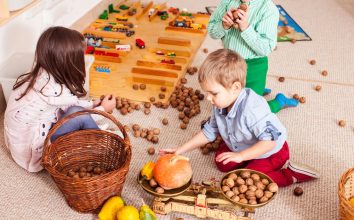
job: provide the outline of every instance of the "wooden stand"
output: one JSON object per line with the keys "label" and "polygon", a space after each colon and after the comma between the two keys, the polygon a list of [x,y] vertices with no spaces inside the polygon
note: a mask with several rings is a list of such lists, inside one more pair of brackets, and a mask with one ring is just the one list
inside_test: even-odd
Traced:
{"label": "wooden stand", "polygon": [[[163,215],[167,215],[172,212],[176,212],[183,213],[195,216],[199,218],[210,218],[224,220],[250,220],[249,213],[254,213],[255,209],[241,207],[237,206],[226,199],[221,193],[218,188],[215,184],[209,185],[194,183],[185,191],[177,196],[169,197],[156,196],[153,201],[152,205],[152,209],[155,213]],[[151,191],[146,191],[152,194]]]}
{"label": "wooden stand", "polygon": [[[109,93],[135,101],[149,102],[152,96],[163,103],[167,102],[175,87],[184,76],[194,56],[204,39],[207,32],[206,29],[197,30],[199,34],[181,31],[177,32],[164,29],[169,26],[169,22],[174,20],[179,15],[173,15],[171,12],[166,20],[162,20],[159,16],[149,16],[149,10],[154,9],[154,15],[161,10],[166,10],[167,4],[156,4],[149,2],[144,5],[139,1],[135,3],[124,1],[120,4],[128,5],[136,9],[136,14],[131,16],[126,13],[129,9],[125,11],[120,10],[120,13],[115,13],[109,14],[108,20],[98,19],[86,28],[85,33],[89,33],[98,37],[120,39],[119,44],[131,45],[131,50],[125,53],[119,52],[119,57],[111,58],[96,56],[96,60],[101,62],[105,61],[112,66],[112,71],[108,74],[95,71],[93,67],[90,70],[90,96],[97,98],[104,94]],[[129,37],[125,33],[99,30],[95,27],[103,28],[110,25],[120,28],[120,25],[129,26],[129,30],[133,31],[136,33]],[[195,21],[206,26],[209,20],[209,16],[199,16],[199,14],[195,14]],[[133,90],[132,85],[137,83],[141,83],[146,84],[146,90]],[[165,93],[165,98],[159,99],[160,86],[168,87]],[[145,44],[145,48],[140,48],[135,44],[138,38],[142,40]],[[125,16],[129,21],[117,21],[116,16]],[[105,42],[101,45],[113,48]],[[114,52],[112,50],[102,49],[97,49],[109,52]]]}

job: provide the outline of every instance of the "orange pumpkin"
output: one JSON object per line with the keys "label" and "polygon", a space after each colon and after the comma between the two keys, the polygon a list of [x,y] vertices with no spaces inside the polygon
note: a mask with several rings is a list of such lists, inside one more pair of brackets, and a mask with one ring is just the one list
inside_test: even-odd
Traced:
{"label": "orange pumpkin", "polygon": [[171,154],[167,154],[160,157],[157,161],[153,170],[153,174],[154,178],[161,187],[167,190],[172,189],[178,188],[188,183],[192,176],[192,169],[188,158],[178,155]]}

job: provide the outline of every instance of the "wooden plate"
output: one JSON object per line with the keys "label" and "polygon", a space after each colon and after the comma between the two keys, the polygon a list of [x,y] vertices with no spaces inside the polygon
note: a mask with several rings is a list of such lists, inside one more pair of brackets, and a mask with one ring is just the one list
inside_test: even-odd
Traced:
{"label": "wooden plate", "polygon": [[138,182],[145,191],[155,196],[162,197],[173,197],[181,194],[187,190],[191,185],[192,181],[192,177],[189,182],[183,186],[179,188],[169,190],[165,190],[164,193],[157,193],[154,189],[156,188],[151,187],[148,181],[141,176],[139,171],[137,180]]}

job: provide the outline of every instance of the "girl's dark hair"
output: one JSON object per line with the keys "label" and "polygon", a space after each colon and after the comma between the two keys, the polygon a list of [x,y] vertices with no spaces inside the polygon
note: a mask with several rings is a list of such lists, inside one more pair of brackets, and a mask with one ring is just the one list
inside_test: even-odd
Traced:
{"label": "girl's dark hair", "polygon": [[[42,33],[38,41],[36,48],[34,65],[31,71],[18,77],[14,86],[13,87],[14,90],[18,88],[22,85],[27,82],[29,83],[26,89],[17,100],[21,99],[24,96],[32,89],[38,76],[43,69],[49,74],[49,77],[53,77],[56,82],[62,86],[62,90],[57,96],[61,95],[64,85],[71,91],[71,93],[79,97],[85,96],[87,92],[85,90],[83,86],[85,82],[85,78],[86,74],[85,69],[84,55],[85,45],[83,35],[77,31],[62,27],[51,27]],[[39,91],[41,92],[45,86]]]}

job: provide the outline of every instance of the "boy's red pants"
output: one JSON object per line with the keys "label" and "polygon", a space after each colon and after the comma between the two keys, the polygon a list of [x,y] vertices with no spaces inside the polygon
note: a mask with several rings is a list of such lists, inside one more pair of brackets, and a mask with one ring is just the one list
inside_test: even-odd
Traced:
{"label": "boy's red pants", "polygon": [[264,173],[274,180],[280,187],[291,185],[293,183],[293,179],[291,173],[288,169],[282,169],[283,166],[289,158],[289,149],[286,141],[280,151],[274,154],[267,158],[259,159],[255,159],[238,163],[234,162],[230,162],[224,165],[222,162],[217,162],[216,157],[220,154],[224,152],[232,152],[223,141],[215,153],[215,162],[218,169],[223,172],[228,172],[235,169],[240,168],[245,168],[255,170]]}

